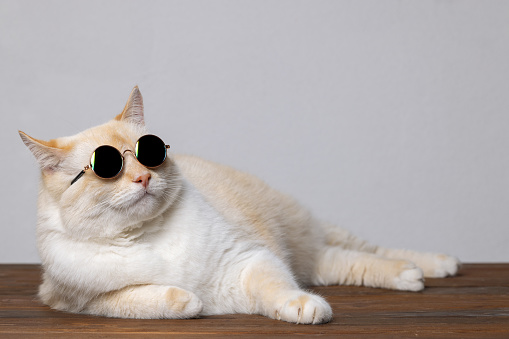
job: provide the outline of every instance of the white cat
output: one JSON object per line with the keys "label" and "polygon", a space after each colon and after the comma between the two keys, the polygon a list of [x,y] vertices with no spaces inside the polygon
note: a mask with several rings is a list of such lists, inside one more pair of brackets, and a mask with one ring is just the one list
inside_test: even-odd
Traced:
{"label": "white cat", "polygon": [[[271,318],[295,323],[316,324],[331,321],[332,309],[323,298],[302,289],[309,285],[346,284],[414,291],[424,289],[423,276],[442,277],[455,274],[459,266],[458,259],[444,255],[387,249],[372,245],[355,237],[345,230],[317,219],[291,198],[272,189],[259,179],[228,167],[189,156],[166,156],[166,146],[151,135],[149,147],[137,139],[146,134],[142,97],[135,86],[122,113],[111,121],[73,136],[47,141],[37,140],[20,131],[21,138],[35,156],[41,168],[41,180],[38,204],[37,240],[44,273],[39,295],[43,302],[56,310],[124,318],[187,318],[205,315],[235,313],[261,314]],[[158,167],[146,167],[147,161],[139,155],[155,156]],[[110,145],[117,149],[103,148],[113,153],[101,159],[100,145]],[[114,176],[108,180],[98,176]],[[110,174],[99,172],[112,169]]]}

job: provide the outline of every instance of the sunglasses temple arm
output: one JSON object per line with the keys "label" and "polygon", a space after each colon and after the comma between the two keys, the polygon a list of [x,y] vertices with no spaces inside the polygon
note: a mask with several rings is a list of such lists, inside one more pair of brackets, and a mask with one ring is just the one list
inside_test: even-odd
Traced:
{"label": "sunglasses temple arm", "polygon": [[87,166],[71,181],[71,185],[73,184],[85,174],[85,171],[89,169],[90,167],[91,166]]}

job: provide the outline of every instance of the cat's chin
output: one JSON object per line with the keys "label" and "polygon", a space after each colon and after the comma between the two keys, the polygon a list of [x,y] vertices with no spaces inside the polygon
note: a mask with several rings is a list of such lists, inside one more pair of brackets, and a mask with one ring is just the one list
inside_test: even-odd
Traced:
{"label": "cat's chin", "polygon": [[129,199],[124,202],[120,205],[115,206],[116,210],[121,213],[123,210],[129,217],[129,221],[135,220],[138,221],[143,221],[154,218],[162,213],[167,207],[167,201],[156,192],[148,190],[139,190],[131,195]]}
{"label": "cat's chin", "polygon": [[153,214],[155,209],[160,205],[158,201],[159,199],[152,193],[146,191],[140,192],[133,195],[130,199],[120,206],[117,206],[118,209],[123,210],[128,210],[130,214],[136,214],[140,215],[147,214]]}
{"label": "cat's chin", "polygon": [[136,206],[142,204],[147,204],[147,201],[155,199],[154,194],[149,192],[146,190],[140,190],[140,191],[136,193],[133,197],[133,199],[128,203],[132,206]]}

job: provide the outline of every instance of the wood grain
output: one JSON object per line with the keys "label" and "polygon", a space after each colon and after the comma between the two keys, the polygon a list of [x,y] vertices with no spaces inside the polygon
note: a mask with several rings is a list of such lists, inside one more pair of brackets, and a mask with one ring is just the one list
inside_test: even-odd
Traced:
{"label": "wood grain", "polygon": [[289,335],[337,337],[346,338],[350,337],[389,338],[398,337],[443,338],[457,337],[466,338],[509,338],[509,264],[465,264],[457,277],[442,279],[427,279],[425,290],[417,293],[344,286],[317,287],[312,289],[325,297],[330,303],[334,311],[334,321],[323,325],[297,325],[273,320],[257,315],[232,315],[212,316],[186,320],[142,320],[116,319],[70,314],[51,310],[38,301],[36,295],[40,279],[40,265],[0,265],[0,338],[63,337],[103,337],[122,338],[131,337],[152,338],[173,335],[181,337],[193,337],[204,335],[211,337],[240,336],[272,336]]}

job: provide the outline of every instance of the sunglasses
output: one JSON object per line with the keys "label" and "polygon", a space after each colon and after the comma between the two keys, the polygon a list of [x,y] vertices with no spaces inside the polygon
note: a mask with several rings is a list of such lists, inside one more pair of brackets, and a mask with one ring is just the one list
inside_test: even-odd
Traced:
{"label": "sunglasses", "polygon": [[130,150],[126,150],[122,153],[113,146],[103,145],[96,148],[92,154],[89,164],[72,180],[71,185],[83,176],[87,170],[91,169],[98,177],[105,179],[111,179],[117,177],[123,169],[124,159],[124,153],[129,152],[134,155],[138,162],[148,168],[155,168],[163,164],[167,155],[167,149],[171,147],[165,144],[160,138],[154,135],[144,135],[138,139],[135,145],[135,151]]}

